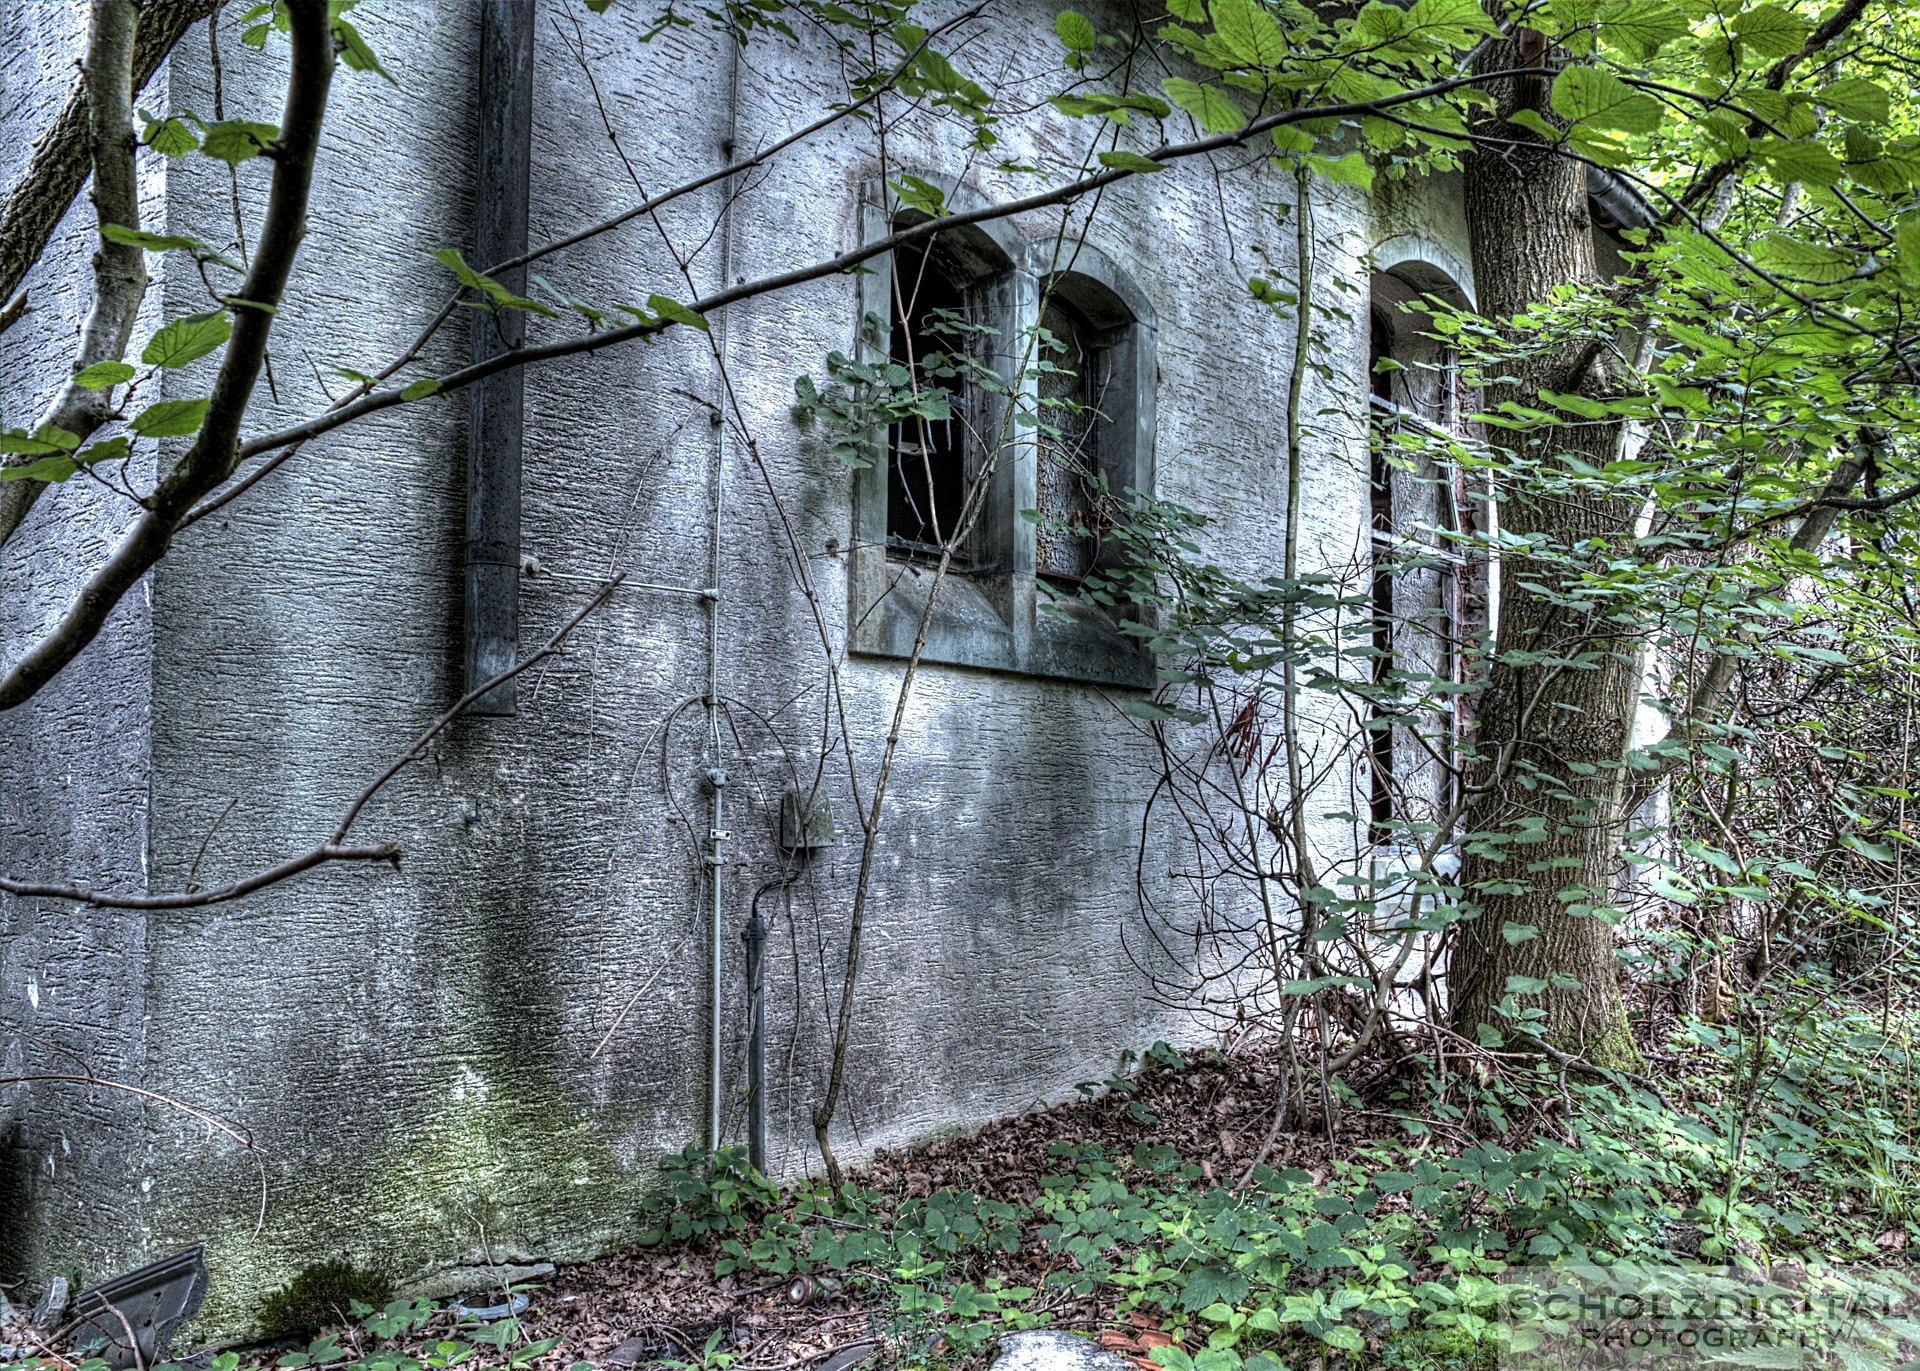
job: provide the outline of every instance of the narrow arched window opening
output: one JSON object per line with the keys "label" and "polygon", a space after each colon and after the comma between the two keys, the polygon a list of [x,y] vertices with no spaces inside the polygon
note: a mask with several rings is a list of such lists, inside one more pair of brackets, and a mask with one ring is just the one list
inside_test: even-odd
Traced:
{"label": "narrow arched window opening", "polygon": [[1112,370],[1091,324],[1076,307],[1055,296],[1042,312],[1037,386],[1040,430],[1036,496],[1039,518],[1036,535],[1036,569],[1040,575],[1073,583],[1085,578],[1097,565],[1103,522],[1103,507],[1110,496],[1101,459],[1102,397]]}
{"label": "narrow arched window opening", "polygon": [[912,415],[894,424],[889,435],[887,538],[890,549],[912,556],[935,557],[964,528],[971,456],[968,427],[974,367],[971,351],[978,327],[958,270],[936,241],[925,246],[898,250],[894,253],[890,321],[890,361],[900,369],[917,398]]}

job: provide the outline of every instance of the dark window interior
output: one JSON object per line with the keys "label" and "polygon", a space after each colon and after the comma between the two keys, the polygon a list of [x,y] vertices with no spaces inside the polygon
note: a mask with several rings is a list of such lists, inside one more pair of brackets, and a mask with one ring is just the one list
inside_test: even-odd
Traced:
{"label": "dark window interior", "polygon": [[1093,570],[1098,550],[1100,475],[1098,392],[1101,357],[1094,344],[1092,326],[1070,305],[1055,297],[1042,313],[1041,326],[1060,347],[1040,349],[1043,365],[1037,385],[1041,426],[1036,497],[1040,520],[1036,530],[1036,569],[1041,576],[1077,582]]}
{"label": "dark window interior", "polygon": [[1392,371],[1375,371],[1375,366],[1381,359],[1391,357],[1391,324],[1379,309],[1370,311],[1370,340],[1369,373],[1373,395],[1382,401],[1392,402]]}
{"label": "dark window interior", "polygon": [[937,244],[897,250],[893,255],[893,296],[891,316],[891,361],[908,370],[917,390],[949,392],[951,418],[934,420],[918,418],[894,425],[890,435],[887,534],[889,547],[912,555],[938,556],[960,520],[967,485],[966,388],[962,363],[968,340],[954,326],[967,315],[967,294]]}
{"label": "dark window interior", "polygon": [[[1392,618],[1394,605],[1393,540],[1393,472],[1378,442],[1370,444],[1370,519],[1373,681],[1384,685],[1392,670]],[[1372,712],[1370,811],[1373,840],[1390,841],[1393,816],[1392,782],[1394,739],[1389,713],[1377,703]],[[1390,401],[1391,372],[1373,372],[1373,365],[1391,355],[1391,327],[1377,310],[1371,314],[1369,369],[1373,379],[1373,393],[1377,398]]]}

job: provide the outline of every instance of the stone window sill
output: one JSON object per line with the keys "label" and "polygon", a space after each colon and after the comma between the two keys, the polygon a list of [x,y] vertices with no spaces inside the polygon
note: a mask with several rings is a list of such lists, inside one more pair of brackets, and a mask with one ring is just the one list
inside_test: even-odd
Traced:
{"label": "stone window sill", "polygon": [[[1151,689],[1157,681],[1153,660],[1140,641],[1121,632],[1115,621],[1104,612],[1024,576],[977,576],[949,573],[933,611],[922,656],[925,662],[1133,689]],[[935,576],[930,568],[888,559],[883,568],[885,581],[858,597],[850,647],[855,654],[900,659],[910,657]]]}

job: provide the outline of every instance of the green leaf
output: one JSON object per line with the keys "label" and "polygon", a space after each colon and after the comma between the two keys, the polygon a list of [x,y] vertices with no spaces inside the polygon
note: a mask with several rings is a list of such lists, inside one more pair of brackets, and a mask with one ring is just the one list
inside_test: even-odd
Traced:
{"label": "green leaf", "polygon": [[210,402],[205,398],[190,400],[160,401],[149,406],[133,419],[130,426],[135,433],[145,437],[156,438],[186,436],[197,432],[203,421]]}
{"label": "green leaf", "polygon": [[1279,66],[1287,57],[1288,45],[1276,19],[1256,0],[1213,0],[1211,11],[1216,33],[1233,55],[1247,66],[1266,68]]}
{"label": "green leaf", "polygon": [[1103,166],[1114,169],[1147,174],[1160,172],[1167,169],[1166,164],[1129,151],[1107,151],[1099,154],[1098,159]]}
{"label": "green leaf", "polygon": [[1245,117],[1224,92],[1217,87],[1207,86],[1182,78],[1167,78],[1161,84],[1172,101],[1191,116],[1207,132],[1229,132],[1245,127]]}
{"label": "green leaf", "polygon": [[50,483],[62,483],[77,471],[75,461],[65,455],[46,457],[24,466],[0,466],[0,482],[28,480]]}
{"label": "green leaf", "polygon": [[493,278],[470,267],[456,249],[440,249],[432,252],[433,258],[452,271],[463,286],[481,292],[493,308],[514,309],[550,317],[559,317],[556,312],[544,304],[518,295]]}
{"label": "green leaf", "polygon": [[1373,168],[1363,153],[1356,151],[1337,159],[1320,156],[1309,156],[1307,160],[1309,167],[1334,183],[1354,185],[1364,190],[1371,190],[1374,177]]}
{"label": "green leaf", "polygon": [[1278,153],[1285,155],[1297,155],[1311,151],[1315,144],[1311,135],[1297,125],[1283,125],[1272,129],[1271,138]]}
{"label": "green leaf", "polygon": [[1407,13],[1408,31],[1436,38],[1452,47],[1465,49],[1472,46],[1481,35],[1497,32],[1497,27],[1477,0],[1416,0]]}
{"label": "green leaf", "polygon": [[96,391],[130,380],[136,373],[136,368],[124,362],[115,360],[98,362],[84,369],[74,377],[75,383],[88,390]]}
{"label": "green leaf", "polygon": [[350,69],[363,72],[371,71],[397,86],[393,78],[381,65],[373,52],[352,24],[339,16],[332,20],[332,32],[339,50],[340,61]]}
{"label": "green leaf", "polygon": [[1754,54],[1765,57],[1784,57],[1800,52],[1809,31],[1807,23],[1792,12],[1776,4],[1762,4],[1735,16],[1730,26],[1741,47]]}
{"label": "green leaf", "polygon": [[181,157],[193,151],[199,146],[199,138],[182,120],[172,117],[157,119],[141,109],[140,114],[145,124],[141,142],[166,157]]}
{"label": "green leaf", "polygon": [[1168,0],[1168,11],[1175,17],[1188,23],[1195,24],[1202,22],[1206,16],[1202,0]]}
{"label": "green leaf", "polygon": [[1828,284],[1844,280],[1853,274],[1855,263],[1850,255],[1821,245],[1803,241],[1786,234],[1771,234],[1759,242],[1757,256],[1762,265],[1774,272],[1800,280]]}
{"label": "green leaf", "polygon": [[[123,460],[128,454],[130,443],[126,437],[116,437],[93,445],[71,457],[63,451],[23,466],[13,467],[0,467],[0,481],[34,480],[49,483],[63,483],[81,467],[108,460]],[[72,439],[77,446],[77,439],[61,430],[51,430],[61,440]],[[0,450],[13,451],[0,439]]]}
{"label": "green leaf", "polygon": [[1635,90],[1610,73],[1590,66],[1575,66],[1564,69],[1554,81],[1550,97],[1552,108],[1566,120],[1599,128],[1635,133],[1651,132],[1660,125],[1663,107],[1651,96]]}
{"label": "green leaf", "polygon": [[1599,39],[1637,61],[1645,61],[1651,58],[1667,43],[1686,35],[1690,31],[1685,16],[1669,0],[1618,0],[1614,3],[1602,5],[1598,13]]}
{"label": "green leaf", "polygon": [[1753,147],[1754,154],[1768,166],[1782,183],[1800,182],[1820,188],[1831,187],[1839,181],[1843,171],[1841,164],[1820,143],[1792,141],[1769,137],[1758,140]]}
{"label": "green leaf", "polygon": [[148,365],[164,368],[180,367],[221,347],[233,331],[231,317],[223,310],[185,316],[173,321],[156,332],[143,351],[141,360]]}
{"label": "green leaf", "polygon": [[0,455],[37,455],[71,453],[79,446],[79,436],[52,425],[41,425],[32,435],[21,429],[10,430],[0,435]]}
{"label": "green leaf", "polygon": [[1363,1352],[1365,1348],[1364,1340],[1357,1330],[1340,1324],[1319,1332],[1319,1337],[1329,1345],[1356,1354]]}
{"label": "green leaf", "polygon": [[590,325],[598,326],[605,320],[604,312],[585,301],[569,295],[557,289],[541,275],[534,273],[530,278],[549,296],[589,321]]}
{"label": "green leaf", "polygon": [[1076,11],[1069,9],[1061,11],[1056,17],[1055,28],[1064,46],[1070,51],[1079,53],[1092,52],[1097,45],[1097,34],[1091,22]]}
{"label": "green leaf", "polygon": [[1510,974],[1506,980],[1505,989],[1507,993],[1522,994],[1536,994],[1546,990],[1549,986],[1549,980]]}
{"label": "green leaf", "polygon": [[242,120],[230,120],[214,124],[206,130],[202,148],[207,155],[234,165],[258,156],[278,139],[279,131],[276,125]]}
{"label": "green leaf", "polygon": [[1920,215],[1911,215],[1897,223],[1895,235],[1896,260],[1901,277],[1909,286],[1920,287]]}
{"label": "green leaf", "polygon": [[1860,78],[1844,78],[1824,87],[1818,98],[1820,103],[1843,117],[1860,122],[1879,124],[1887,123],[1890,118],[1890,101],[1887,90],[1875,82]]}
{"label": "green leaf", "polygon": [[412,402],[434,395],[441,390],[441,380],[434,378],[423,378],[408,385],[401,391],[401,399],[406,402]]}
{"label": "green leaf", "polygon": [[915,175],[903,174],[898,182],[890,182],[890,186],[905,206],[935,218],[940,217],[946,213],[944,189],[934,183]]}
{"label": "green leaf", "polygon": [[183,235],[162,235],[111,223],[100,225],[99,230],[102,237],[113,243],[140,247],[148,251],[161,252],[172,250],[194,250],[205,246],[199,239]]}
{"label": "green leaf", "polygon": [[688,307],[669,298],[657,294],[648,296],[647,307],[661,318],[704,331],[709,331],[709,324],[705,318]]}
{"label": "green leaf", "polygon": [[1507,944],[1511,946],[1537,938],[1539,934],[1538,926],[1521,924],[1510,921],[1505,921],[1502,928],[1502,935]]}
{"label": "green leaf", "polygon": [[1250,1284],[1247,1278],[1220,1265],[1203,1265],[1195,1269],[1188,1275],[1180,1296],[1180,1306],[1191,1313],[1216,1303],[1237,1304],[1248,1295]]}
{"label": "green leaf", "polygon": [[1362,133],[1368,145],[1377,152],[1389,153],[1404,145],[1408,136],[1407,130],[1401,125],[1390,120],[1366,115],[1362,120]]}
{"label": "green leaf", "polygon": [[1848,835],[1842,841],[1846,846],[1873,861],[1890,863],[1895,860],[1895,855],[1889,847],[1875,843],[1857,835]]}

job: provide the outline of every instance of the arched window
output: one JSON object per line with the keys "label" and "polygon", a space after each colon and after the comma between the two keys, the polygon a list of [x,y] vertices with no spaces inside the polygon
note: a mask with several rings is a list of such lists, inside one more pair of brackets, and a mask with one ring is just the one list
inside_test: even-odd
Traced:
{"label": "arched window", "polygon": [[1068,589],[1118,554],[1108,535],[1130,498],[1128,491],[1150,491],[1155,359],[1153,312],[1134,283],[1106,256],[1086,244],[1042,242],[1028,250],[1041,295],[1034,373],[1038,438],[1033,489],[1034,569],[1041,579]]}
{"label": "arched window", "polygon": [[1039,575],[1069,582],[1081,581],[1095,567],[1108,498],[1100,457],[1100,407],[1109,377],[1091,325],[1069,302],[1055,294],[1048,299],[1041,315],[1037,385],[1039,433],[1036,479],[1036,570]]}
{"label": "arched window", "polygon": [[1389,842],[1405,823],[1433,823],[1448,811],[1459,794],[1457,769],[1435,759],[1457,759],[1468,718],[1467,696],[1451,689],[1479,669],[1486,636],[1486,569],[1484,561],[1463,551],[1459,536],[1483,527],[1485,500],[1476,500],[1461,468],[1446,455],[1471,409],[1450,350],[1432,335],[1427,302],[1431,296],[1464,303],[1464,292],[1445,272],[1427,262],[1403,260],[1371,277],[1369,319],[1369,403],[1372,414],[1368,477],[1371,678],[1376,691],[1368,733],[1370,826],[1375,842]]}

